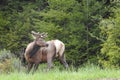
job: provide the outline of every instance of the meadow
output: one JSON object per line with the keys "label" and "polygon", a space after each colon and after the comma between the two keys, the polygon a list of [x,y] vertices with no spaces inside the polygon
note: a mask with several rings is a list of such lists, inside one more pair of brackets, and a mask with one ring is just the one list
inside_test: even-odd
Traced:
{"label": "meadow", "polygon": [[71,70],[62,70],[55,68],[47,72],[43,70],[42,71],[39,67],[39,71],[38,69],[34,74],[30,73],[29,74],[25,73],[26,72],[22,70],[18,72],[19,71],[16,71],[8,73],[1,73],[0,76],[0,80],[120,80],[120,70],[118,69],[100,69],[99,67],[93,66],[87,66],[85,67],[86,66],[79,68],[77,71],[73,69]]}

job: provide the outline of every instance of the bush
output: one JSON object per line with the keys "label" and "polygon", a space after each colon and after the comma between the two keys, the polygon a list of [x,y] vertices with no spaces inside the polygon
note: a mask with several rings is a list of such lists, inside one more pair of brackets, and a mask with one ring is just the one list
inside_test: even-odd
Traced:
{"label": "bush", "polygon": [[20,63],[19,59],[14,56],[16,55],[14,55],[9,51],[5,50],[1,50],[0,53],[0,73],[7,73],[12,72],[16,70],[20,70]]}

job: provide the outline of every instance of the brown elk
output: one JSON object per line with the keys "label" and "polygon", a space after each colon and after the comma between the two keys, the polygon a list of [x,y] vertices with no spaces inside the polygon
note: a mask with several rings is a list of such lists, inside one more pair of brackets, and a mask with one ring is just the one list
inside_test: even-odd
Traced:
{"label": "brown elk", "polygon": [[38,36],[39,33],[32,32],[32,33],[34,37],[34,41],[28,44],[28,45],[25,51],[23,59],[24,57],[28,64],[27,67],[28,65],[28,73],[30,71],[33,66],[34,66],[34,72],[36,70],[40,62],[39,49],[42,47],[47,47],[48,45],[44,40],[44,38],[43,40],[39,34]]}
{"label": "brown elk", "polygon": [[[34,72],[38,67],[39,63],[46,62],[47,62],[48,66],[48,70],[53,66],[53,62],[52,64],[54,58],[57,57],[58,57],[61,62],[64,66],[66,68],[68,68],[68,65],[66,61],[64,53],[65,47],[64,43],[59,40],[55,40],[47,41],[45,44],[44,38],[45,38],[47,34],[45,33],[43,33],[39,34],[41,33],[32,32],[33,38],[34,36],[35,41],[29,44],[27,47],[24,55],[26,60],[28,63],[28,72],[30,71],[34,63]],[[37,43],[36,41],[38,41],[38,43],[41,43],[39,44],[34,44]]]}

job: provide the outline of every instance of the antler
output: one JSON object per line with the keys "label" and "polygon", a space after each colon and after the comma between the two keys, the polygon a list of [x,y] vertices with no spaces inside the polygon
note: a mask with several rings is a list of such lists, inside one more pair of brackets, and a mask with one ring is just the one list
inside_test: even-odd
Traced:
{"label": "antler", "polygon": [[42,34],[41,32],[41,36],[42,38],[46,38],[47,37],[47,33],[43,32]]}
{"label": "antler", "polygon": [[43,32],[44,33],[34,32],[36,31],[31,31],[32,35],[33,33],[33,37],[35,40],[35,37],[39,37],[44,39],[45,38],[47,37],[47,33]]}
{"label": "antler", "polygon": [[41,35],[40,36],[39,32],[31,31],[32,35],[33,38],[36,39],[40,37]]}
{"label": "antler", "polygon": [[34,35],[38,35],[39,36],[40,35],[38,31],[37,33],[34,31],[32,31],[30,32]]}

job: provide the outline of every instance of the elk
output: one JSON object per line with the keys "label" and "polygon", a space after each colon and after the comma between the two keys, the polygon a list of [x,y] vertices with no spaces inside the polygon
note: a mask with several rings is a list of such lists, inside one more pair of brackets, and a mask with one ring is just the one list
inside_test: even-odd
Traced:
{"label": "elk", "polygon": [[28,71],[26,72],[30,73],[29,72],[32,68],[33,66],[34,68],[34,72],[36,70],[40,62],[39,48],[40,49],[42,47],[46,47],[49,45],[44,41],[45,40],[40,37],[42,36],[37,35],[40,33],[34,33],[32,30],[32,33],[34,37],[34,41],[28,44],[24,54],[24,57],[22,58],[25,58],[24,62],[26,60],[28,64],[27,67],[28,67]]}
{"label": "elk", "polygon": [[30,71],[33,65],[34,64],[35,64],[34,67],[34,71],[37,70],[39,64],[45,62],[47,62],[48,66],[47,70],[49,70],[52,66],[53,68],[53,59],[56,57],[58,57],[60,61],[64,66],[66,68],[68,68],[68,65],[66,61],[64,53],[65,49],[65,46],[63,42],[57,39],[56,40],[52,40],[45,42],[44,40],[47,36],[47,34],[45,33],[39,33],[39,32],[37,33],[33,31],[32,30],[32,35],[35,40],[35,41],[39,41],[38,42],[38,43],[42,43],[40,44],[36,44],[37,42],[35,42],[34,41],[29,44],[28,45],[25,51],[25,52],[24,56],[26,60],[28,63],[28,72]]}

